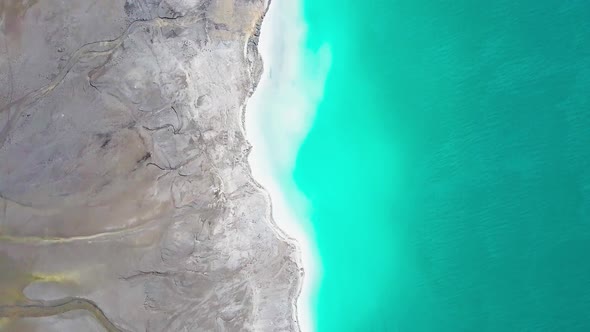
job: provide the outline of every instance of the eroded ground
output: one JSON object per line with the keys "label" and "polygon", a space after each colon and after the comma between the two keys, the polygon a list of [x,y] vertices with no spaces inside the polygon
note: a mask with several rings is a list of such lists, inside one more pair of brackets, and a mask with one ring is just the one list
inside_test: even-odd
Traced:
{"label": "eroded ground", "polygon": [[299,290],[300,273],[293,243],[271,228],[267,196],[251,178],[247,162],[249,148],[243,129],[243,106],[258,81],[262,65],[256,51],[258,30],[267,4],[257,0],[106,0],[102,1],[0,0],[0,329],[11,331],[286,331],[298,330],[292,303]]}

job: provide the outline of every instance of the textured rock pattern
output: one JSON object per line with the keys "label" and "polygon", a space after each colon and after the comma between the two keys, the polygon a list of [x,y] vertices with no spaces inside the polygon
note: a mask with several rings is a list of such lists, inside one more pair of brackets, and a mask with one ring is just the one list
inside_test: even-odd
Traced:
{"label": "textured rock pattern", "polygon": [[251,177],[246,158],[250,149],[243,128],[243,107],[260,76],[261,63],[256,50],[259,27],[267,5],[263,0],[78,0],[4,0],[0,1],[0,329],[10,331],[298,331],[293,304],[299,290],[301,274],[294,244],[272,226],[267,196]]}

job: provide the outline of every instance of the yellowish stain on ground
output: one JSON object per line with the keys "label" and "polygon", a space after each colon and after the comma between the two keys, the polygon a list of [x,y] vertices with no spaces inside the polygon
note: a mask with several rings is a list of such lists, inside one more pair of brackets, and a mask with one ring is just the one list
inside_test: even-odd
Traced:
{"label": "yellowish stain on ground", "polygon": [[17,265],[15,261],[4,255],[0,255],[0,279],[0,305],[5,305],[24,302],[26,299],[23,293],[24,288],[34,279],[28,274],[21,267]]}
{"label": "yellowish stain on ground", "polygon": [[55,283],[66,284],[77,284],[80,279],[80,274],[77,272],[68,272],[70,273],[54,274],[32,274],[32,281],[37,282]]}
{"label": "yellowish stain on ground", "polygon": [[25,267],[21,266],[7,256],[0,254],[0,284],[0,306],[5,305],[13,305],[27,302],[27,298],[23,294],[24,289],[30,284],[35,282],[48,283],[54,283],[66,285],[78,285],[82,275],[79,271],[71,271],[59,273],[30,273],[25,270]]}
{"label": "yellowish stain on ground", "polygon": [[0,331],[6,329],[11,322],[12,322],[11,319],[7,318],[0,318]]}

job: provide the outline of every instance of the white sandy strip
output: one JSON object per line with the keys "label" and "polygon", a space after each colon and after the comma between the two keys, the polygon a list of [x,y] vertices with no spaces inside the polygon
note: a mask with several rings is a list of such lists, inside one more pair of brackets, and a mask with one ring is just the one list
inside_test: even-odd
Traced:
{"label": "white sandy strip", "polygon": [[313,230],[309,223],[308,205],[304,196],[297,190],[292,177],[297,153],[313,121],[313,115],[323,93],[323,88],[330,61],[330,56],[327,46],[316,52],[306,50],[304,45],[306,29],[301,10],[301,0],[273,0],[262,25],[259,46],[259,51],[264,62],[264,72],[256,91],[247,104],[245,125],[248,139],[253,147],[249,160],[253,176],[268,192],[271,198],[273,219],[284,233],[297,241],[305,274],[300,294],[296,302],[300,327],[303,332],[313,331],[313,326],[310,300],[319,280],[321,271],[314,244],[312,242]]}

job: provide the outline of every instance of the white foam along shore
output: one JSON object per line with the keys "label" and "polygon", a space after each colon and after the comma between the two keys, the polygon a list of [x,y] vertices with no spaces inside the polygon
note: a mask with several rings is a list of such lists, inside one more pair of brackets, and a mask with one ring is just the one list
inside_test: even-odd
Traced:
{"label": "white foam along shore", "polygon": [[303,195],[298,192],[292,176],[297,153],[311,126],[317,105],[323,93],[324,82],[329,66],[330,59],[328,48],[321,48],[317,53],[305,49],[305,41],[306,31],[302,13],[302,0],[273,0],[262,24],[258,50],[264,62],[264,71],[257,88],[246,106],[245,125],[248,140],[253,146],[249,161],[253,176],[269,193],[272,204],[272,217],[282,234],[296,241],[304,271],[304,275],[299,296],[295,299],[296,313],[301,331],[308,332],[313,331],[311,308],[311,298],[320,277],[320,268],[314,245],[311,241],[313,231],[309,223],[308,205]]}

